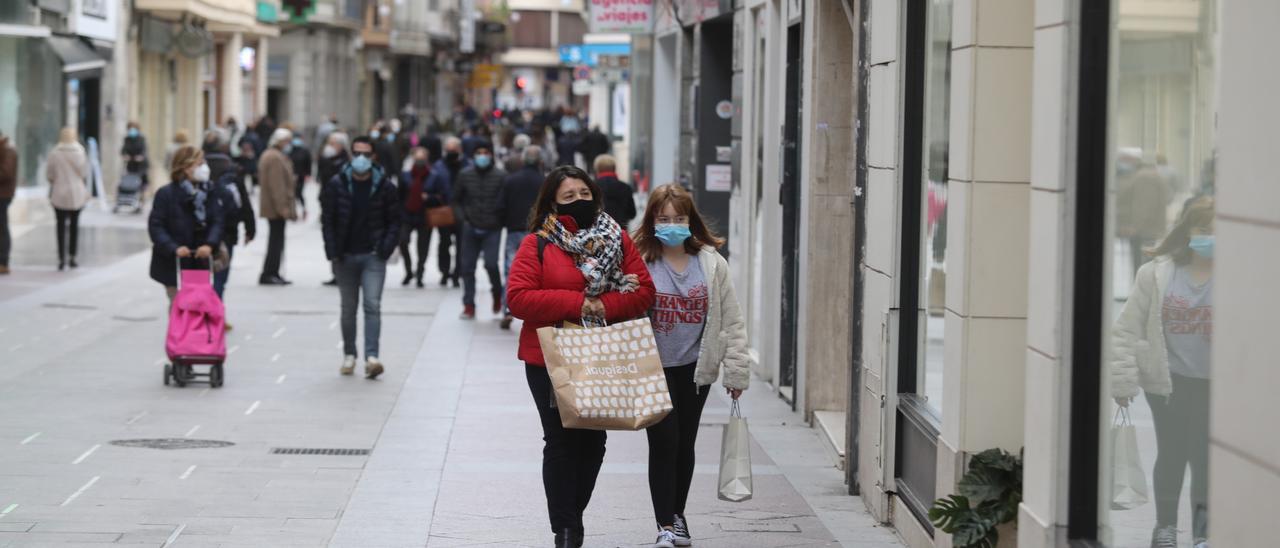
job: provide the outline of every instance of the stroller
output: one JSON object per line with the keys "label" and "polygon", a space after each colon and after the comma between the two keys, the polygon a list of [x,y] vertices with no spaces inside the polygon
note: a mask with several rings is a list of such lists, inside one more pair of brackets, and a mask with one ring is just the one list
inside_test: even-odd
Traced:
{"label": "stroller", "polygon": [[141,196],[143,184],[142,173],[126,172],[122,177],[117,190],[116,203],[113,208],[113,213],[119,213],[122,208],[127,208],[133,213],[139,213],[141,210]]}
{"label": "stroller", "polygon": [[[221,387],[224,379],[223,363],[226,356],[224,306],[212,287],[213,260],[206,260],[207,269],[183,269],[180,257],[176,262],[178,277],[178,290],[172,303],[166,341],[166,351],[171,363],[164,366],[164,384],[169,385],[171,380],[180,388],[202,376],[213,387]],[[206,373],[196,373],[196,366],[209,366]]]}

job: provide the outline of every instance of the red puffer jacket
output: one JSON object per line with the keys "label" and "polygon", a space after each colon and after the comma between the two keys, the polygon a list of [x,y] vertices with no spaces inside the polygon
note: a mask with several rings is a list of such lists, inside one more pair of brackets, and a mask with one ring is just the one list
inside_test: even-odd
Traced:
{"label": "red puffer jacket", "polygon": [[[508,303],[513,315],[524,321],[520,336],[518,359],[533,365],[546,366],[536,330],[566,321],[579,322],[584,298],[585,278],[575,265],[572,257],[553,244],[545,243],[542,260],[538,259],[538,237],[530,233],[522,242],[511,267],[508,284]],[[599,296],[606,309],[606,320],[612,322],[630,320],[646,314],[654,302],[656,290],[643,260],[628,235],[624,233],[622,240],[624,252],[623,272],[638,276],[639,287],[632,293],[609,292]],[[576,226],[571,218],[562,217],[561,222],[573,232]]]}

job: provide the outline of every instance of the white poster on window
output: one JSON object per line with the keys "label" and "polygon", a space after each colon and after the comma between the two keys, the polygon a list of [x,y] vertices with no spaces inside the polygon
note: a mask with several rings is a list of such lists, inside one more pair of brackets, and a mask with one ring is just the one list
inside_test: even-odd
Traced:
{"label": "white poster on window", "polygon": [[732,166],[725,164],[707,164],[705,172],[705,190],[709,192],[728,192],[732,191]]}
{"label": "white poster on window", "polygon": [[612,104],[612,135],[618,137],[626,137],[629,130],[629,85],[625,84],[620,84],[613,89]]}

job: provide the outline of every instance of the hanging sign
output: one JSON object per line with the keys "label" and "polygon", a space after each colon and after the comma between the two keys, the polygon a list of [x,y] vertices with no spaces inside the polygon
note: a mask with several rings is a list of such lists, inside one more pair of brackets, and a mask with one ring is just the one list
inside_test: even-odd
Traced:
{"label": "hanging sign", "polygon": [[652,33],[653,29],[655,0],[590,0],[590,21],[591,31],[595,33],[622,33],[645,34]]}
{"label": "hanging sign", "polygon": [[733,117],[734,111],[734,106],[732,102],[728,100],[720,100],[715,107],[715,112],[719,118],[727,120]]}
{"label": "hanging sign", "polygon": [[732,191],[732,166],[724,164],[707,164],[705,171],[705,190],[711,192],[728,192]]}

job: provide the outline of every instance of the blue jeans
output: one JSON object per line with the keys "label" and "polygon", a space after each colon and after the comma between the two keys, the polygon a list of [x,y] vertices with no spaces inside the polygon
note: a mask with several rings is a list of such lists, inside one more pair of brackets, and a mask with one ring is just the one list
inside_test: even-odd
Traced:
{"label": "blue jeans", "polygon": [[464,289],[463,302],[465,306],[475,307],[476,279],[475,273],[479,257],[483,253],[486,271],[489,277],[495,299],[500,300],[503,293],[503,284],[498,259],[502,230],[498,229],[491,230],[477,229],[469,225],[464,225],[459,236],[462,256],[459,271],[463,281]]}
{"label": "blue jeans", "polygon": [[231,260],[234,253],[234,245],[227,245],[228,257],[228,262],[227,267],[223,270],[214,272],[213,286],[217,295],[222,300],[226,284],[228,283],[231,265]]}
{"label": "blue jeans", "polygon": [[[523,240],[527,235],[528,231],[516,231],[508,229],[506,233],[506,242],[504,252],[504,281],[509,287],[509,277],[513,261]],[[506,294],[504,291],[503,296],[504,311],[507,315],[511,315],[507,302]]]}
{"label": "blue jeans", "polygon": [[380,321],[380,305],[386,274],[386,262],[373,253],[349,255],[334,262],[341,301],[341,325],[343,340],[344,355],[357,357],[356,344],[357,321],[356,314],[357,301],[362,297],[365,323],[365,358],[377,357],[379,353]]}

